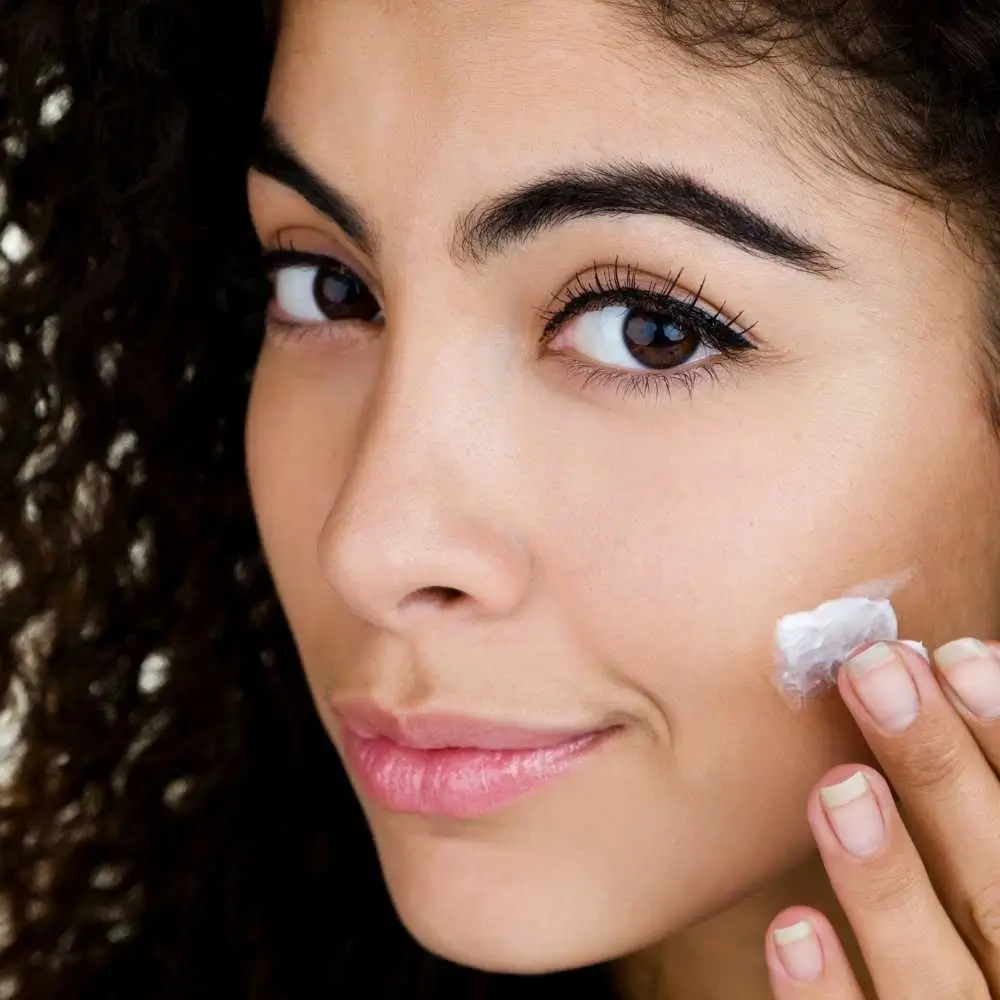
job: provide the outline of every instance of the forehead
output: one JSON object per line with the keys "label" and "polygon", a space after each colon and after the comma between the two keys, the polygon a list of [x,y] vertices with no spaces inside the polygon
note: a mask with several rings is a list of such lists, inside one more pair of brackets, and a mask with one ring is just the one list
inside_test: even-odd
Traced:
{"label": "forehead", "polygon": [[406,188],[410,202],[431,179],[447,174],[454,193],[474,200],[490,190],[569,163],[618,157],[666,159],[735,194],[748,193],[748,174],[782,172],[793,185],[798,172],[784,154],[794,143],[784,124],[788,94],[777,79],[763,71],[719,72],[699,63],[659,37],[626,5],[596,0],[295,0],[287,0],[267,111],[302,154],[363,197],[365,188]]}
{"label": "forehead", "polygon": [[[460,102],[464,95],[506,97],[508,102],[522,101],[524,110],[543,107],[558,98],[581,107],[607,105],[614,92],[633,102],[646,90],[661,103],[680,73],[702,87],[723,79],[670,43],[649,16],[625,0],[416,0],[284,0],[279,57],[294,55],[297,63],[314,69],[325,64],[324,77],[336,69],[344,82],[368,77],[369,86],[377,85],[376,76],[397,87],[408,84],[413,99],[432,98],[439,107]],[[295,69],[283,58],[276,67],[283,72]]]}
{"label": "forehead", "polygon": [[576,52],[581,44],[592,43],[597,50],[618,49],[622,55],[643,47],[650,55],[664,43],[664,36],[647,4],[624,0],[464,0],[460,4],[450,0],[282,0],[280,21],[284,30],[309,36],[322,47],[324,40],[315,33],[318,25],[340,25],[350,32],[353,43],[375,42],[396,48],[396,55],[418,47],[421,56],[433,62],[439,54],[439,43],[463,39],[463,49],[452,51],[445,63],[457,69],[476,61],[479,52],[505,46],[512,56],[530,48],[532,38],[540,39],[555,57],[561,51]]}

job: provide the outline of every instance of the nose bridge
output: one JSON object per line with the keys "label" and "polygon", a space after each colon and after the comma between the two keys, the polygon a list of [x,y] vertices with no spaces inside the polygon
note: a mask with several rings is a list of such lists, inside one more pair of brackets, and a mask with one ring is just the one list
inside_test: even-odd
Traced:
{"label": "nose bridge", "polygon": [[337,502],[337,520],[360,505],[373,510],[383,506],[397,510],[406,497],[430,511],[438,507],[433,498],[445,479],[451,484],[453,494],[460,481],[475,479],[475,452],[467,448],[475,436],[488,434],[490,425],[485,413],[486,403],[470,375],[476,364],[461,347],[437,337],[409,336],[397,327],[392,336],[386,335],[387,346],[363,426],[359,428],[354,461]]}
{"label": "nose bridge", "polygon": [[353,460],[325,521],[319,541],[319,555],[326,581],[359,615],[386,628],[400,629],[420,610],[454,604],[457,597],[490,615],[509,613],[520,601],[526,582],[528,560],[524,548],[504,513],[491,502],[509,492],[500,486],[514,465],[496,459],[505,452],[503,402],[481,374],[470,346],[438,337],[411,337],[397,327],[395,339],[388,337],[382,366],[364,422],[358,430]]}

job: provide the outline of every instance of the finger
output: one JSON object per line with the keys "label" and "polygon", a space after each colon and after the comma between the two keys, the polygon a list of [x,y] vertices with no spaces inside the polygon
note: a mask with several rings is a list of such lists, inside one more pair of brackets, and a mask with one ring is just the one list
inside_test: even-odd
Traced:
{"label": "finger", "polygon": [[1000,643],[967,638],[951,642],[934,651],[933,658],[944,692],[969,729],[985,757],[995,771],[1000,771]]}
{"label": "finger", "polygon": [[868,767],[836,767],[809,799],[808,815],[829,879],[854,932],[879,997],[913,1000],[939,1000],[943,997],[981,998],[987,1000],[991,994],[982,972],[938,898],[921,859],[895,807],[887,781]]}
{"label": "finger", "polygon": [[832,926],[819,912],[802,908],[791,908],[781,913],[771,925],[767,938],[766,956],[774,1000],[864,1000],[863,992]]}
{"label": "finger", "polygon": [[992,987],[1000,994],[1000,783],[978,740],[943,689],[929,662],[900,644],[877,644],[846,664],[839,681],[841,693],[898,796],[909,827],[950,913],[970,944]]}

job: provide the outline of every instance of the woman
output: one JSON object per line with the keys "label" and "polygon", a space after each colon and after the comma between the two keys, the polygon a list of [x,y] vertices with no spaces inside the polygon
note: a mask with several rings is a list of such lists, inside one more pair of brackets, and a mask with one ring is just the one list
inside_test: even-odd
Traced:
{"label": "woman", "polygon": [[[2,880],[12,901],[5,988],[18,997],[581,996],[843,1000],[995,995],[1000,989],[1000,645],[1000,476],[997,303],[1000,208],[1000,5],[778,0],[751,4],[555,0],[383,3],[295,0],[261,12],[246,4],[60,5],[34,0],[0,9],[7,214],[31,241],[2,290],[3,398],[4,687],[22,707],[22,750],[3,808]],[[905,581],[893,597],[904,633],[934,648],[933,665],[901,642],[864,645],[841,669],[836,686],[796,708],[774,682],[772,638],[778,619],[887,576]],[[61,119],[47,111],[53,93],[70,100]]]}

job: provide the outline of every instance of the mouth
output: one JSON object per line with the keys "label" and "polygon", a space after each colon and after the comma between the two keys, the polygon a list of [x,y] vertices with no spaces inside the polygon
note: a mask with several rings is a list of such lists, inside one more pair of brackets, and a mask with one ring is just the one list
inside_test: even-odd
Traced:
{"label": "mouth", "polygon": [[531,729],[457,715],[433,714],[393,715],[369,703],[355,703],[336,708],[346,762],[366,796],[388,811],[454,818],[473,818],[495,812],[536,791],[576,767],[622,726],[563,729],[543,728]]}

